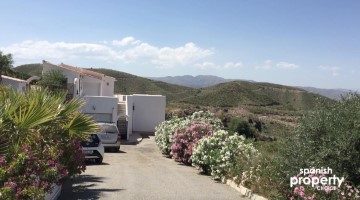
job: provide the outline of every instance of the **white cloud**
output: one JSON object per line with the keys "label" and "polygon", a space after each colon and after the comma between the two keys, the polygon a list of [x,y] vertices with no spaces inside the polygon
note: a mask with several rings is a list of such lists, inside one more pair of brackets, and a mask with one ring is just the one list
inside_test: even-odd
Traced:
{"label": "white cloud", "polygon": [[276,64],[276,67],[282,69],[295,69],[299,67],[298,65],[290,63],[284,62],[280,62]]}
{"label": "white cloud", "polygon": [[331,72],[331,73],[333,76],[337,76],[339,75],[338,70],[339,72],[340,68],[335,66],[319,66],[319,67],[321,70]]}
{"label": "white cloud", "polygon": [[125,45],[120,48],[117,46],[113,46],[105,42],[93,43],[70,43],[62,42],[34,41],[30,40],[18,43],[12,44],[6,47],[0,48],[3,52],[13,54],[14,59],[16,62],[19,58],[23,63],[43,60],[44,58],[54,62],[65,62],[69,60],[78,58],[81,59],[100,60],[108,62],[113,61],[123,63],[135,63],[143,65],[151,65],[162,68],[168,68],[180,66],[192,65],[202,59],[214,54],[213,50],[199,48],[196,44],[190,42],[184,45],[173,48],[171,47],[158,47],[136,40],[132,37],[127,37],[115,43],[119,45]]}
{"label": "white cloud", "polygon": [[140,40],[136,40],[134,37],[130,36],[128,37],[126,37],[120,40],[113,40],[112,43],[113,45],[124,46],[131,45],[129,44],[135,45],[140,43],[141,42]]}
{"label": "white cloud", "polygon": [[299,68],[300,66],[295,64],[282,61],[283,62],[278,62],[276,63],[271,60],[267,60],[261,65],[255,66],[255,69],[262,69],[267,70],[272,69],[276,69],[291,70]]}
{"label": "white cloud", "polygon": [[223,65],[216,65],[215,63],[209,62],[204,62],[202,63],[193,65],[197,68],[198,68],[202,70],[213,69],[219,70],[224,69],[233,69],[240,68],[244,65],[240,62],[234,63],[235,62],[230,62],[226,63]]}
{"label": "white cloud", "polygon": [[202,62],[204,63],[195,64],[194,66],[199,69],[204,70],[208,69],[212,69],[216,68],[216,65],[214,63],[210,62]]}
{"label": "white cloud", "polygon": [[240,68],[244,65],[240,62],[235,63],[229,62],[227,63],[222,67],[225,69],[227,69]]}
{"label": "white cloud", "polygon": [[273,68],[273,61],[271,60],[266,60],[263,64],[255,67],[257,69],[269,69]]}
{"label": "white cloud", "polygon": [[50,59],[64,59],[82,57],[90,57],[96,59],[106,59],[115,52],[110,48],[105,45],[101,44],[83,43],[74,43],[56,42],[52,43],[47,41],[36,41],[29,40],[22,42],[13,44],[7,47],[2,48],[3,51],[13,54],[14,58],[33,60]]}

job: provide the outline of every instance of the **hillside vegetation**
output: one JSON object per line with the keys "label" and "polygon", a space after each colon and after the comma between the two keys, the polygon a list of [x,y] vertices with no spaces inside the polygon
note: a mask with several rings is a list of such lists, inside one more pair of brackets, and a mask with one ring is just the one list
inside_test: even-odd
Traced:
{"label": "hillside vegetation", "polygon": [[105,75],[113,77],[116,79],[115,85],[114,92],[118,94],[148,94],[163,95],[167,97],[167,100],[172,102],[181,99],[185,98],[189,95],[194,95],[196,92],[196,90],[191,88],[170,84],[164,82],[151,80],[130,74],[113,70],[107,69],[90,69],[94,71],[105,74]]}
{"label": "hillside vegetation", "polygon": [[[318,99],[326,99],[325,97],[307,92],[303,89],[268,83],[263,83],[243,81],[233,81],[206,88],[198,89],[152,80],[126,73],[109,69],[95,69],[91,68],[90,70],[98,72],[113,77],[117,80],[115,83],[115,93],[120,94],[158,94],[166,96],[169,103],[173,104],[220,107],[232,107],[245,106],[263,108],[267,108],[293,111],[310,109],[314,107]],[[30,64],[17,67],[14,70],[33,75],[41,75],[42,68],[41,64]]]}
{"label": "hillside vegetation", "polygon": [[18,66],[13,70],[27,74],[31,76],[38,76],[40,77],[42,73],[42,64],[39,63],[35,64],[27,64]]}

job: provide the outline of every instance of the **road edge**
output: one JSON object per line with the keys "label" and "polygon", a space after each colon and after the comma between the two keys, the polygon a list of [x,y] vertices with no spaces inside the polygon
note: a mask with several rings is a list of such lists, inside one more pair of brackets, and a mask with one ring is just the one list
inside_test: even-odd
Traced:
{"label": "road edge", "polygon": [[230,179],[226,180],[226,184],[233,188],[242,194],[243,196],[248,198],[252,200],[269,200],[266,198],[261,196],[254,193],[249,189],[239,184],[237,184],[232,180],[228,180]]}

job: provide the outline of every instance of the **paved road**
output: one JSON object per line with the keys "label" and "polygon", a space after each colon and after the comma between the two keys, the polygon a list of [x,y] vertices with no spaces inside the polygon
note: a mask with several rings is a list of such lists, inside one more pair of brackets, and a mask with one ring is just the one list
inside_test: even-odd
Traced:
{"label": "paved road", "polygon": [[224,184],[214,182],[209,176],[200,175],[198,170],[192,167],[184,166],[169,159],[163,157],[156,147],[152,137],[148,138],[144,138],[142,142],[136,145],[122,145],[120,153],[106,153],[103,165],[88,165],[86,172],[70,181],[67,181],[63,187],[63,191],[60,200],[83,199],[91,200],[93,199],[116,200],[120,199],[141,200],[171,200],[198,199],[215,200],[238,199],[245,200],[239,192]]}

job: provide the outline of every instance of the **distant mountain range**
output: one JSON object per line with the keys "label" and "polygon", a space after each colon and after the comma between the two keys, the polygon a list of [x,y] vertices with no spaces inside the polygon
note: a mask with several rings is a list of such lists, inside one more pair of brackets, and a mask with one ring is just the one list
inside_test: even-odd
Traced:
{"label": "distant mountain range", "polygon": [[346,96],[347,95],[351,92],[356,92],[348,89],[324,89],[312,87],[298,87],[310,92],[314,93],[319,94],[326,97],[337,100],[341,99],[342,96]]}
{"label": "distant mountain range", "polygon": [[[211,87],[217,85],[221,83],[225,83],[241,79],[226,79],[221,77],[209,75],[201,75],[197,76],[185,75],[183,76],[177,76],[155,77],[147,77],[150,79],[164,82],[193,88],[204,88]],[[353,92],[351,90],[343,89],[324,89],[312,87],[297,87],[312,93],[318,94],[332,99],[336,99],[337,100],[341,98],[341,96],[346,96],[349,92]],[[241,80],[242,81],[246,81],[250,82],[255,83],[255,81],[249,80]]]}
{"label": "distant mountain range", "polygon": [[234,79],[226,79],[221,77],[209,75],[199,75],[197,76],[185,75],[183,76],[176,76],[156,77],[146,77],[153,80],[155,80],[173,84],[180,85],[193,88],[204,88],[214,86],[218,84],[223,83],[239,80],[253,82],[255,82],[250,80]]}

